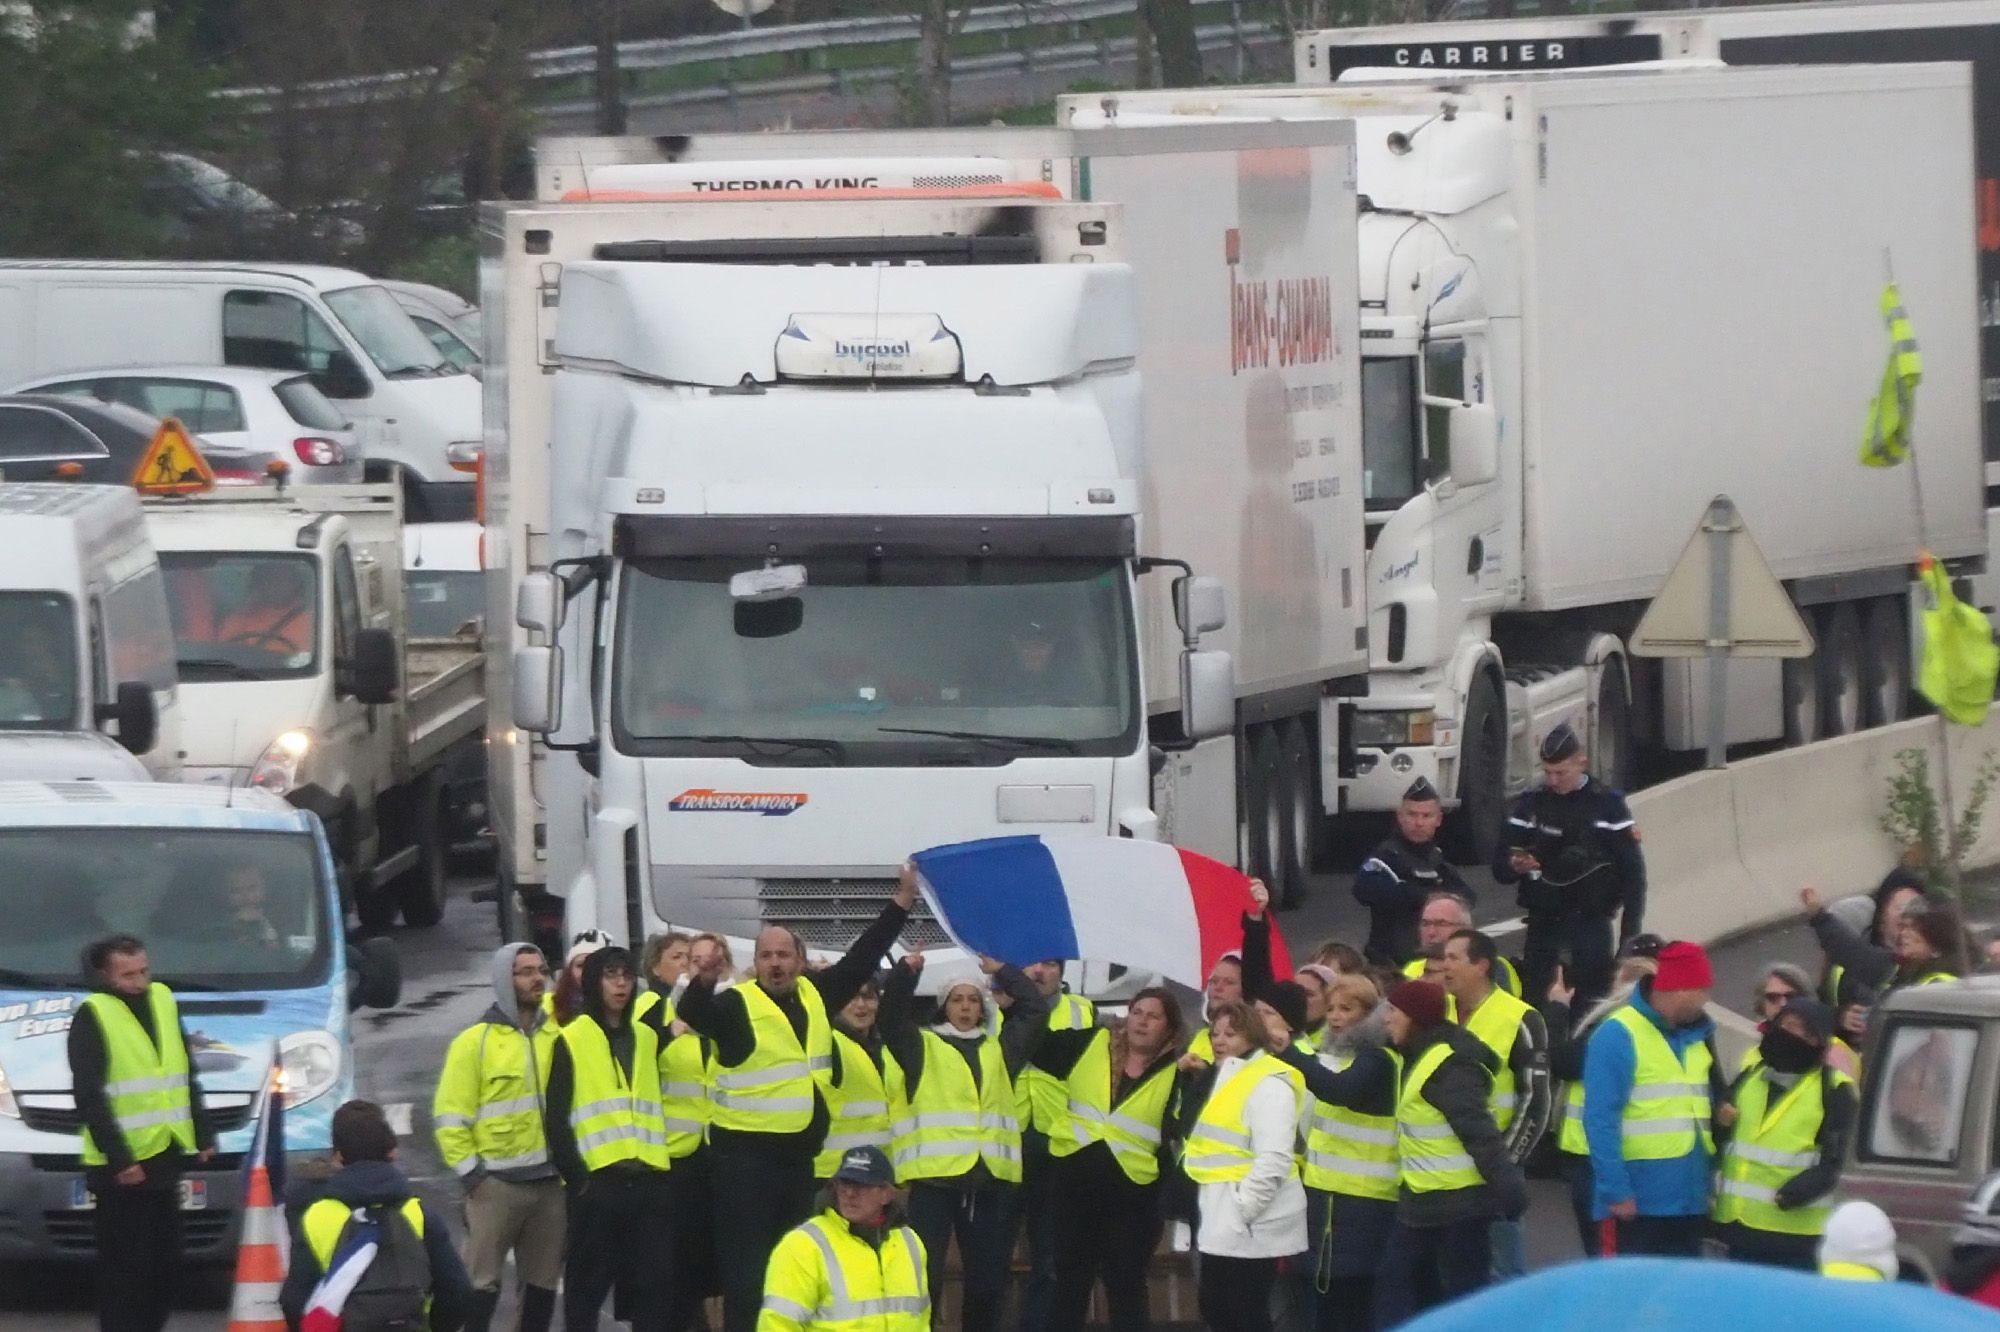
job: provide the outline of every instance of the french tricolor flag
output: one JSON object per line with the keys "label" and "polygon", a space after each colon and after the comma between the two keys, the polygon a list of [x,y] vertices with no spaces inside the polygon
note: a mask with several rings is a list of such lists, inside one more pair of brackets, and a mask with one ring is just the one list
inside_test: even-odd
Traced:
{"label": "french tricolor flag", "polygon": [[[1041,837],[1028,834],[937,846],[914,855],[923,892],[938,920],[962,948],[1020,966],[1043,960],[1083,960],[1124,965],[1199,988],[1221,955],[1242,947],[1241,916],[1252,907],[1249,879],[1238,870],[1200,854],[1153,841],[1099,837]],[[1280,978],[1292,974],[1288,953],[1273,921],[1273,967]]]}

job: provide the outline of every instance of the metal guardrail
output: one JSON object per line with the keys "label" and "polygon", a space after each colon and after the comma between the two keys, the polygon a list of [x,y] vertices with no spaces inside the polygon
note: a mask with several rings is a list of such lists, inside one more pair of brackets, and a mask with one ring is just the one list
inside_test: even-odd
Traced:
{"label": "metal guardrail", "polygon": [[[710,63],[728,63],[760,56],[917,41],[922,28],[916,15],[894,14],[621,43],[618,62],[622,73]],[[424,69],[312,82],[291,88],[272,86],[224,89],[218,94],[262,115],[282,105],[311,110],[394,99],[405,87],[435,80],[436,70]],[[959,29],[960,34],[1003,32],[1132,16],[1137,8],[1132,0],[1018,0],[1014,3],[972,9]],[[596,48],[580,46],[543,50],[528,57],[529,79],[539,81],[592,74],[596,67]],[[766,80],[783,88],[739,83],[736,95],[815,90],[836,85],[841,77],[863,77],[870,71],[848,71],[844,74],[803,74],[804,88],[790,87],[800,79]],[[1189,0],[1200,7],[1229,6],[1232,16],[1229,33],[1255,29],[1261,35],[1270,25],[1241,21],[1242,0]],[[1044,48],[1033,63],[1034,68],[1064,69],[1053,53],[1079,43]],[[1004,62],[1021,59],[1021,51],[988,52]],[[631,98],[631,105],[657,104],[657,98]],[[681,94],[662,94],[668,101]]]}

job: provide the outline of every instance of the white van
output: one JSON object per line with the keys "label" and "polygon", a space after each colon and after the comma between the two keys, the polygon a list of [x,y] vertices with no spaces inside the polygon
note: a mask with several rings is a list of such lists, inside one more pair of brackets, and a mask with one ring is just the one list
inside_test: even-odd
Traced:
{"label": "white van", "polygon": [[356,422],[372,480],[403,479],[409,512],[428,518],[471,517],[474,492],[472,472],[482,437],[479,381],[451,365],[385,289],[357,271],[326,267],[273,264],[0,261],[0,384],[79,369],[164,363],[239,365],[304,372]]}
{"label": "white van", "polygon": [[[19,483],[0,486],[0,547],[9,553],[0,564],[0,767],[23,776],[28,768],[51,780],[126,776],[106,764],[101,740],[87,734],[109,728],[155,779],[179,780],[183,759],[175,647],[161,572],[136,492],[123,487],[57,483]],[[77,743],[55,746],[66,735]]]}

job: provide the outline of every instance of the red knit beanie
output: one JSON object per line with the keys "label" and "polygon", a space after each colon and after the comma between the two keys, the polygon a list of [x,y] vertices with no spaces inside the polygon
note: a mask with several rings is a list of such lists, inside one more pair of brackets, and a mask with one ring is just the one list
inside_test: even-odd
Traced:
{"label": "red knit beanie", "polygon": [[1447,997],[1443,988],[1433,982],[1413,979],[1404,981],[1389,991],[1386,1001],[1404,1013],[1419,1026],[1433,1026],[1445,1022],[1447,1013]]}
{"label": "red knit beanie", "polygon": [[1683,941],[1667,943],[1659,952],[1653,986],[1654,991],[1681,991],[1707,989],[1713,986],[1713,971],[1707,954],[1699,944]]}

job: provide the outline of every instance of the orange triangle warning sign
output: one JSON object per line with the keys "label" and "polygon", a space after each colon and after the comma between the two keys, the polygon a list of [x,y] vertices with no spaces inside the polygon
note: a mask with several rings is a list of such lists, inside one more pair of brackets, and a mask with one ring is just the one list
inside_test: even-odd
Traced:
{"label": "orange triangle warning sign", "polygon": [[150,495],[177,495],[198,493],[213,489],[215,482],[214,475],[185,428],[176,418],[164,419],[144,454],[133,478],[133,484],[140,492]]}

